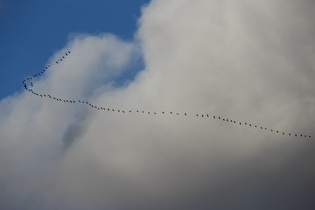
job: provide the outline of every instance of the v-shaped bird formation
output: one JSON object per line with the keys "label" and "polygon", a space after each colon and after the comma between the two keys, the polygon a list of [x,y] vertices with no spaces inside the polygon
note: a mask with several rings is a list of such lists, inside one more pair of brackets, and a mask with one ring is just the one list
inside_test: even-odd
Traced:
{"label": "v-shaped bird formation", "polygon": [[[199,118],[208,118],[213,120],[222,121],[228,123],[230,123],[241,126],[246,126],[250,128],[257,129],[274,133],[280,135],[294,137],[308,138],[312,138],[312,136],[304,134],[300,134],[289,132],[285,132],[268,128],[254,123],[242,122],[237,120],[215,115],[211,115],[207,113],[196,113],[192,114],[185,112],[163,111],[159,112],[136,109],[138,110],[124,110],[111,107],[111,108],[93,104],[88,101],[84,100],[75,100],[67,98],[61,98],[53,95],[47,94],[41,94],[33,90],[34,86],[33,80],[38,77],[45,73],[46,71],[50,69],[50,65],[47,65],[42,71],[32,76],[28,77],[22,81],[24,88],[31,93],[36,96],[49,99],[50,100],[54,100],[62,103],[81,104],[86,105],[90,107],[95,110],[100,111],[115,112],[123,114],[128,114],[132,113],[152,115],[168,115],[181,116],[186,117],[184,116],[192,115]],[[68,51],[54,63],[59,64],[70,55],[71,51]]]}

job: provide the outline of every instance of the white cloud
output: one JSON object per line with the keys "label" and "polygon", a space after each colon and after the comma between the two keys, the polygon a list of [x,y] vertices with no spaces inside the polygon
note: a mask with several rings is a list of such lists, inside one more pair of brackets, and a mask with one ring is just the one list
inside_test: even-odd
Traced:
{"label": "white cloud", "polygon": [[[294,209],[302,207],[312,209],[313,202],[311,196],[315,188],[314,178],[315,172],[312,162],[314,145],[312,139],[288,137],[257,129],[216,120],[194,117],[195,113],[208,113],[248,122],[287,132],[306,133],[313,136],[315,98],[314,75],[315,66],[313,60],[315,52],[313,14],[310,8],[314,3],[304,0],[298,5],[292,1],[261,2],[248,0],[230,1],[196,1],[154,0],[143,10],[136,43],[125,43],[111,35],[89,36],[78,36],[68,44],[71,54],[62,64],[52,66],[50,72],[35,85],[39,90],[63,97],[83,98],[102,106],[134,112],[124,114],[115,112],[95,111],[79,104],[71,105],[38,98],[24,92],[1,101],[0,106],[5,112],[0,115],[0,170],[5,172],[0,175],[2,206],[19,209],[19,205],[32,209],[230,209]],[[115,88],[112,84],[140,54],[141,48],[146,66],[129,85]],[[190,116],[135,114],[136,109],[150,111],[160,111],[188,112]],[[62,50],[52,57],[52,62],[62,54]]]}

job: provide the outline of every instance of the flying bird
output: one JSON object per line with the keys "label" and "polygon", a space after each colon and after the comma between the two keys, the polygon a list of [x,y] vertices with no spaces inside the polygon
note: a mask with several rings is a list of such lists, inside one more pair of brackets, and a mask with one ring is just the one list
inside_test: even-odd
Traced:
{"label": "flying bird", "polygon": [[[42,71],[34,75],[23,80],[23,84],[24,88],[35,95],[42,97],[47,97],[55,99],[53,100],[61,101],[69,103],[75,103],[76,101],[80,103],[85,103],[98,110],[106,110],[115,112],[115,109],[106,108],[102,107],[99,107],[86,101],[78,100],[69,100],[53,97],[49,95],[35,93],[32,89],[27,86],[26,81],[27,79],[29,81],[38,76],[39,76],[45,72],[50,66],[51,65],[47,65]],[[255,128],[259,127],[257,125],[245,122],[236,121],[231,119],[227,119],[216,116],[211,116],[215,119],[223,120],[224,121],[233,123],[234,121],[234,124],[239,123],[240,125],[245,124],[243,125],[255,126]],[[70,51],[67,51],[59,60],[55,61],[57,65],[58,64],[63,61],[63,59],[70,54]],[[281,134],[286,135],[285,132],[275,131],[272,129],[268,129],[265,127],[259,126],[261,130],[268,130],[272,132],[276,132]],[[163,114],[167,114],[168,113],[172,115],[173,114],[180,115],[180,113],[178,112],[169,111],[165,111],[160,112]],[[306,135],[302,134],[292,134],[292,136],[294,135],[297,137],[299,136],[307,138],[307,137],[311,138],[311,136]],[[209,114],[200,114],[196,114],[197,117],[201,116],[202,118],[207,117],[209,117]],[[151,113],[155,115],[157,114],[157,112],[145,111],[141,111],[142,113],[152,114]],[[119,112],[125,113],[125,111],[123,110],[116,109],[118,113]],[[30,86],[33,87],[34,83],[30,82]],[[291,136],[291,133],[287,133],[288,136]],[[187,114],[185,111],[184,115],[187,116]],[[129,113],[132,113],[131,109],[130,111],[129,109]],[[141,112],[140,111],[136,110],[137,113]]]}

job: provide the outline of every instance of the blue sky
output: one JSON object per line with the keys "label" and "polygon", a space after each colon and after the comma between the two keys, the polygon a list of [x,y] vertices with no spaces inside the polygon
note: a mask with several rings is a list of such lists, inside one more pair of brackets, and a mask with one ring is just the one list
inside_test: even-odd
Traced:
{"label": "blue sky", "polygon": [[134,0],[130,1],[120,0],[31,0],[27,1],[21,0],[0,0],[0,54],[1,58],[0,67],[0,71],[1,75],[0,80],[0,99],[12,94],[16,91],[22,90],[21,81],[24,77],[42,69],[51,55],[66,45],[69,35],[75,33],[86,33],[91,34],[108,33],[112,33],[125,40],[132,40],[137,27],[137,20],[141,13],[141,7],[149,2],[149,0]]}

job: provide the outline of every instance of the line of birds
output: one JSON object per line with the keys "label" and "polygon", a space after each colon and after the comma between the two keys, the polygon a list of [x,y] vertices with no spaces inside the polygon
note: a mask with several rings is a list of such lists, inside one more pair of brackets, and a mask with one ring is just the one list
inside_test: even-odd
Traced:
{"label": "line of birds", "polygon": [[[185,112],[184,113],[176,112],[171,111],[167,112],[166,111],[156,112],[140,110],[129,110],[127,111],[119,109],[111,108],[106,108],[101,106],[97,106],[87,101],[81,100],[74,100],[64,99],[48,94],[39,94],[33,90],[34,84],[32,81],[34,78],[38,77],[47,71],[51,67],[48,64],[42,71],[30,77],[28,77],[22,81],[24,88],[31,93],[39,97],[43,97],[62,102],[67,103],[79,103],[83,104],[88,105],[92,108],[96,109],[96,110],[113,112],[122,113],[139,113],[151,115],[156,115],[160,114],[164,115],[167,114],[181,116],[179,115],[188,116],[189,114]],[[303,134],[297,134],[281,132],[279,130],[269,129],[265,127],[250,123],[238,121],[214,115],[206,114],[200,114],[198,113],[194,116],[202,118],[211,118],[215,120],[221,120],[225,122],[247,126],[255,128],[262,130],[273,132],[279,134],[291,136],[308,138],[312,138],[312,136]],[[57,64],[59,64],[72,52],[68,51],[57,61],[54,62]]]}

